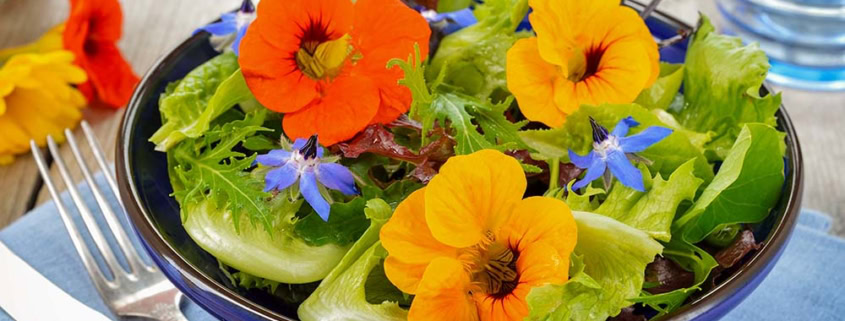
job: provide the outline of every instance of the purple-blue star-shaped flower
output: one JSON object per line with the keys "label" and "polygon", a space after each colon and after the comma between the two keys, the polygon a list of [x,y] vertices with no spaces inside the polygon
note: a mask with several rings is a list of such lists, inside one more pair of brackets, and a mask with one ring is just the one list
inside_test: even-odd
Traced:
{"label": "purple-blue star-shaped flower", "polygon": [[429,23],[433,29],[441,30],[446,35],[477,23],[477,20],[470,8],[449,12],[441,13],[421,7],[419,9],[421,14]]}
{"label": "purple-blue star-shaped flower", "polygon": [[226,13],[221,16],[221,21],[207,25],[194,31],[195,34],[201,31],[206,31],[216,36],[221,36],[234,35],[231,46],[235,54],[239,55],[239,47],[241,40],[245,34],[249,25],[254,21],[256,16],[255,11],[255,7],[251,0],[244,0],[239,10],[233,13]]}
{"label": "purple-blue star-shaped flower", "polygon": [[337,190],[347,195],[355,195],[359,194],[353,175],[347,168],[340,164],[320,161],[323,155],[323,148],[318,146],[316,134],[307,139],[297,139],[292,146],[292,151],[281,149],[273,150],[266,154],[257,156],[256,162],[262,165],[276,167],[265,174],[265,192],[273,190],[282,190],[299,181],[299,189],[304,198],[324,221],[328,221],[330,210],[330,205],[321,194],[318,183],[327,188]]}
{"label": "purple-blue star-shaped flower", "polygon": [[629,158],[643,159],[633,154],[642,151],[670,135],[673,131],[668,128],[653,126],[649,127],[637,134],[626,137],[630,128],[640,125],[630,116],[623,119],[617,124],[612,132],[608,133],[607,129],[600,125],[591,117],[589,118],[593,136],[593,150],[586,156],[580,155],[569,149],[569,157],[573,164],[579,168],[586,169],[586,175],[572,186],[573,190],[580,189],[601,176],[605,176],[605,183],[609,185],[610,175],[615,176],[622,184],[638,191],[645,192],[641,170],[632,165]]}

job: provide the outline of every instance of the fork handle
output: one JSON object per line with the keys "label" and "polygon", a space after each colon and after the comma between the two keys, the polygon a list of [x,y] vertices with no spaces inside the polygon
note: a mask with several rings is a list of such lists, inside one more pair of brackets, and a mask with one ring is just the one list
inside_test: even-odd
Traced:
{"label": "fork handle", "polygon": [[178,289],[174,288],[173,289],[161,294],[160,297],[169,297],[171,302],[159,302],[154,305],[151,314],[153,319],[163,321],[187,321],[180,308],[180,305],[183,295]]}

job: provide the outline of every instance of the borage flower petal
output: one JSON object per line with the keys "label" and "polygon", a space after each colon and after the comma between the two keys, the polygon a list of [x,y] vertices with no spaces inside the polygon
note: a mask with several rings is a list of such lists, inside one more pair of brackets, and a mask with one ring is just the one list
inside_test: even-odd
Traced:
{"label": "borage flower petal", "polygon": [[600,125],[591,116],[589,119],[592,130],[593,142],[593,150],[586,156],[581,156],[571,150],[568,151],[571,160],[578,168],[587,169],[585,176],[571,187],[575,190],[582,188],[602,176],[606,176],[605,185],[610,183],[610,173],[614,176],[624,185],[638,191],[645,191],[642,174],[640,170],[631,164],[629,158],[644,159],[634,154],[640,152],[670,135],[673,131],[668,128],[653,126],[647,128],[638,134],[626,137],[630,127],[639,126],[638,122],[629,116],[619,121],[612,132],[608,133],[607,129]]}
{"label": "borage flower petal", "polygon": [[269,109],[286,114],[283,123],[284,132],[291,138],[303,138],[316,133],[327,146],[350,138],[369,124],[390,122],[409,109],[411,97],[410,90],[396,83],[403,75],[400,69],[386,70],[386,62],[393,58],[405,58],[412,52],[415,42],[420,45],[422,55],[427,56],[430,31],[425,20],[417,13],[397,0],[361,0],[354,3],[347,0],[266,0],[259,3],[257,20],[250,26],[243,40],[239,61],[248,85],[260,102]]}
{"label": "borage flower petal", "polygon": [[[251,0],[244,0],[241,5],[240,9],[234,13],[226,13],[221,16],[221,21],[209,24],[198,29],[193,33],[205,31],[217,36],[231,36],[224,44],[231,42],[231,47],[236,56],[239,54],[239,48],[242,38],[245,34],[248,27],[255,18],[255,8]],[[216,47],[220,51],[222,48]]]}
{"label": "borage flower petal", "polygon": [[307,140],[299,139],[294,142],[291,151],[283,150],[273,150],[265,154],[257,156],[255,163],[265,166],[274,167],[265,174],[265,191],[286,189],[298,181],[300,193],[314,210],[324,221],[328,221],[330,212],[330,206],[321,193],[318,182],[327,188],[337,190],[347,195],[359,195],[352,173],[343,165],[322,161],[323,148],[318,146],[316,134]]}

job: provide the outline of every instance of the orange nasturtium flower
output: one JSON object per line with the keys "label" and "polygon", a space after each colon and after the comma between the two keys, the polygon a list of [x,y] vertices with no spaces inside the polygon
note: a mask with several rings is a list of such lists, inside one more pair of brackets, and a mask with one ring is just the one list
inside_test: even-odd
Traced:
{"label": "orange nasturtium flower", "polygon": [[408,110],[411,100],[410,90],[396,83],[404,75],[398,68],[386,69],[387,61],[393,58],[406,58],[413,52],[415,43],[420,45],[421,56],[427,56],[430,30],[424,18],[398,0],[358,0],[354,4],[349,0],[264,0],[259,3],[256,20],[251,24],[241,43],[239,60],[246,82],[258,101],[271,110],[284,113],[283,128],[290,139],[305,138],[317,133],[323,145],[331,145],[350,138],[371,123],[389,123]]}
{"label": "orange nasturtium flower", "polygon": [[568,279],[569,259],[577,238],[576,225],[569,207],[562,201],[546,197],[522,198],[527,184],[523,170],[516,160],[498,151],[482,150],[472,154],[450,158],[426,187],[413,193],[398,206],[391,219],[385,224],[380,233],[381,242],[389,254],[384,263],[385,272],[390,281],[404,292],[416,295],[409,312],[408,320],[522,320],[529,312],[525,299],[531,288],[546,284],[562,284]]}
{"label": "orange nasturtium flower", "polygon": [[88,81],[78,86],[89,102],[95,99],[110,107],[119,108],[123,106],[128,102],[139,79],[134,73],[131,67],[125,60],[116,44],[122,33],[122,13],[120,5],[117,0],[70,0],[71,10],[68,20],[64,23],[63,42],[65,48],[75,54],[76,58],[75,63],[84,69],[88,75]]}
{"label": "orange nasturtium flower", "polygon": [[576,111],[581,104],[620,103],[631,103],[644,88],[651,86],[659,75],[659,57],[657,46],[644,22],[633,9],[619,5],[619,0],[528,0],[533,12],[528,17],[537,36],[519,40],[508,50],[506,75],[508,88],[514,95],[522,112],[528,119],[542,122],[552,127],[557,127],[563,124],[567,115]]}

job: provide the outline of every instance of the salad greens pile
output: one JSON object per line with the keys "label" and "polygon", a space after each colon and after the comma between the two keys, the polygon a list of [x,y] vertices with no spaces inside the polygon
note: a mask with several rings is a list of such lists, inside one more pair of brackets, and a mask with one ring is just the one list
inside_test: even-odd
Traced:
{"label": "salad greens pile", "polygon": [[[754,45],[743,47],[739,39],[717,34],[704,16],[690,42],[685,64],[660,63],[660,78],[631,104],[584,105],[567,117],[563,126],[552,129],[524,120],[505,82],[505,53],[517,39],[531,33],[516,29],[529,9],[525,0],[490,0],[473,7],[478,23],[441,38],[430,60],[417,53],[406,59],[394,59],[386,66],[404,71],[401,82],[414,97],[410,112],[390,125],[371,125],[349,141],[326,147],[324,158],[350,168],[361,194],[352,196],[326,189],[321,191],[331,203],[329,219],[325,222],[301,196],[297,186],[266,192],[263,185],[269,168],[256,163],[256,155],[291,147],[280,126],[283,115],[262,108],[248,88],[234,53],[226,52],[207,61],[167,87],[158,102],[163,125],[150,139],[158,151],[166,152],[173,195],[180,205],[184,228],[197,245],[217,258],[234,289],[263,291],[297,307],[301,320],[406,320],[413,297],[398,290],[385,275],[383,266],[387,253],[379,241],[379,231],[402,200],[428,182],[448,158],[493,148],[517,157],[528,177],[528,194],[560,198],[573,210],[578,233],[567,283],[533,288],[527,296],[530,320],[605,320],[624,313],[656,317],[673,311],[716,281],[715,273],[730,273],[733,263],[718,262],[713,255],[738,243],[737,232],[764,220],[781,197],[784,174],[785,134],[774,127],[781,95],[758,95],[769,65],[763,52]],[[568,149],[582,155],[591,151],[594,142],[589,119],[608,128],[630,116],[641,124],[630,129],[633,135],[650,126],[670,127],[674,132],[637,155],[647,160],[638,164],[646,191],[638,191],[614,181],[606,187],[599,180],[576,192],[571,187],[582,171],[571,169]],[[440,1],[446,7],[466,8],[471,1]],[[655,258],[673,268],[654,272]],[[686,282],[667,282],[686,274],[693,274]]]}

